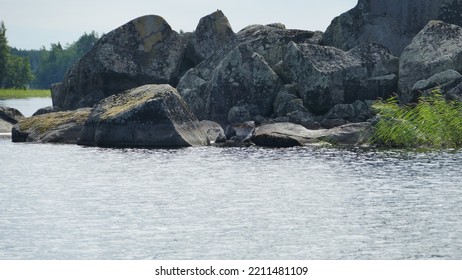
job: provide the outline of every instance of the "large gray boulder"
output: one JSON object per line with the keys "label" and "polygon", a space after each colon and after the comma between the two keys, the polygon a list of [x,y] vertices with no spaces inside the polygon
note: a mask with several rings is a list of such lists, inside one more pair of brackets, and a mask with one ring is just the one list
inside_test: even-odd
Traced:
{"label": "large gray boulder", "polygon": [[103,100],[95,106],[85,124],[78,144],[82,145],[108,147],[137,147],[170,148],[207,145],[208,139],[197,119],[175,89],[169,85],[145,85],[120,94],[111,96]]}
{"label": "large gray boulder", "polygon": [[201,61],[209,57],[221,49],[235,38],[235,34],[227,18],[222,11],[218,10],[217,11],[200,19],[191,39],[191,44],[196,56],[197,61]]}
{"label": "large gray boulder", "polygon": [[390,74],[386,75],[369,78],[367,81],[368,85],[367,84],[368,92],[372,92],[375,93],[375,98],[373,98],[374,100],[378,98],[382,99],[386,99],[389,98],[391,93],[393,93],[393,94],[398,92],[398,78],[397,74]]}
{"label": "large gray boulder", "polygon": [[299,91],[297,86],[293,84],[288,85],[284,85],[281,89],[277,94],[273,104],[274,108],[274,113],[275,117],[285,117],[292,113],[296,112],[300,112],[308,115],[311,114],[308,110],[303,104],[303,100],[299,98]]}
{"label": "large gray boulder", "polygon": [[235,35],[227,18],[222,11],[218,10],[217,11],[200,19],[195,31],[184,33],[180,32],[180,36],[186,44],[181,70],[181,76],[183,76],[186,71],[194,67],[205,59],[211,56],[215,53],[234,40]]}
{"label": "large gray boulder", "polygon": [[367,145],[370,141],[370,140],[373,135],[374,127],[368,122],[361,122],[359,123],[351,123],[329,129],[325,131],[323,136],[319,137],[318,140],[325,141],[335,145],[350,145],[348,146]]}
{"label": "large gray boulder", "polygon": [[23,114],[19,111],[17,109],[3,106],[0,106],[0,135],[5,135],[9,136],[14,125],[20,120],[24,118]]}
{"label": "large gray boulder", "polygon": [[271,67],[273,67],[283,59],[287,50],[288,42],[317,44],[318,40],[315,36],[319,36],[317,32],[293,29],[286,29],[282,26],[269,25],[251,25],[246,27],[236,34],[236,39],[234,44],[241,45],[248,45],[250,49],[259,54],[264,58]]}
{"label": "large gray boulder", "polygon": [[251,139],[255,144],[259,146],[272,147],[287,147],[302,146],[316,142],[316,139],[324,135],[323,132],[325,131],[315,130],[309,130],[301,125],[290,123],[274,123],[272,124],[267,124],[257,127],[254,132]]}
{"label": "large gray boulder", "polygon": [[326,142],[338,145],[360,145],[367,144],[372,135],[373,129],[370,123],[356,123],[348,124],[330,129],[309,130],[304,127],[303,126],[291,123],[280,123],[266,124],[256,128],[251,139],[256,145],[270,147],[287,147],[302,146],[322,142]]}
{"label": "large gray boulder", "polygon": [[333,47],[305,44],[297,44],[290,42],[284,60],[285,68],[289,70],[294,81],[298,84],[299,94],[306,108],[317,114],[324,114],[336,104],[352,103],[358,100],[373,100],[382,95],[386,95],[392,92],[384,93],[383,88],[373,87],[370,80],[387,75],[395,74],[398,69],[398,59],[381,46],[375,44],[360,46],[347,52]]}
{"label": "large gray boulder", "polygon": [[328,124],[342,123],[342,119],[344,124],[351,122],[356,123],[361,122],[365,122],[373,117],[373,114],[371,109],[372,101],[362,101],[358,100],[351,104],[338,104],[331,108],[327,114],[323,116],[323,120],[321,123],[324,128],[331,128],[337,126],[336,124],[332,126]]}
{"label": "large gray boulder", "polygon": [[399,73],[399,90],[402,101],[407,102],[411,101],[414,97],[412,91],[416,82],[427,79],[436,74],[449,70],[454,70],[460,73],[462,70],[462,27],[437,21],[430,21],[422,31],[417,34],[410,45],[407,46],[400,58]]}
{"label": "large gray boulder", "polygon": [[444,22],[457,25],[462,26],[462,0],[445,0],[442,4],[439,11],[438,20],[440,20]]}
{"label": "large gray boulder", "polygon": [[420,96],[427,96],[432,94],[435,92],[445,95],[453,89],[462,82],[462,76],[459,72],[452,70],[448,70],[438,73],[425,80],[421,80],[416,82],[413,87],[411,93],[412,97],[411,102],[417,102]]}
{"label": "large gray boulder", "polygon": [[[283,60],[289,42],[311,42],[316,33],[310,31],[294,30],[286,29],[280,25],[265,26],[261,25],[252,25],[240,31],[233,40],[185,74],[180,81],[177,89],[199,119],[208,119],[220,122],[225,121],[230,109],[236,106],[246,106],[252,113],[265,114],[264,117],[269,117],[272,113],[268,106],[282,82],[276,72],[276,65]],[[255,87],[254,82],[265,91],[259,93]],[[248,97],[243,96],[248,92],[252,93]],[[212,90],[218,89],[218,93]]]}
{"label": "large gray boulder", "polygon": [[[410,43],[412,39],[430,20],[434,20],[439,18],[443,20],[449,20],[453,23],[460,22],[461,7],[460,1],[452,0],[359,0],[356,7],[334,19],[331,24],[327,29],[323,37],[323,44],[337,47],[342,49],[347,50],[364,43],[378,43],[390,49],[393,54],[399,56],[406,46]],[[459,10],[452,10],[455,8]]]}
{"label": "large gray boulder", "polygon": [[[236,48],[227,55],[215,69],[207,89],[208,93],[208,97],[206,107],[206,112],[209,113],[210,119],[222,124],[228,123],[228,118],[230,110],[236,106],[246,106],[249,111],[249,117],[258,116],[268,116],[272,114],[273,110],[273,101],[282,84],[278,76],[267,63],[263,57],[257,53],[252,51],[248,46],[243,45]],[[249,121],[250,119],[240,121]]]}
{"label": "large gray boulder", "polygon": [[24,115],[18,110],[14,108],[4,106],[0,106],[0,119],[14,124],[21,119],[24,118]]}
{"label": "large gray boulder", "polygon": [[176,86],[180,77],[180,71],[184,52],[185,44],[178,34],[174,31],[162,17],[151,15],[135,19],[103,36],[95,45],[92,50],[71,67],[64,78],[63,82],[52,86],[52,93],[53,105],[66,110],[92,106],[106,97],[145,84],[159,84],[166,83]]}
{"label": "large gray boulder", "polygon": [[84,124],[90,113],[91,108],[82,108],[74,111],[66,111],[44,114],[22,119],[16,124],[12,130],[12,142],[29,142],[54,143],[75,144],[80,136]]}
{"label": "large gray boulder", "polygon": [[367,69],[368,75],[370,77],[381,77],[387,75],[393,74],[397,74],[399,65],[399,58],[391,54],[389,50],[381,45],[374,43],[360,44],[346,53],[351,56],[359,60],[362,66]]}
{"label": "large gray boulder", "polygon": [[217,143],[226,142],[226,138],[225,133],[223,129],[218,123],[206,120],[201,120],[200,123],[201,129],[206,133],[210,143]]}

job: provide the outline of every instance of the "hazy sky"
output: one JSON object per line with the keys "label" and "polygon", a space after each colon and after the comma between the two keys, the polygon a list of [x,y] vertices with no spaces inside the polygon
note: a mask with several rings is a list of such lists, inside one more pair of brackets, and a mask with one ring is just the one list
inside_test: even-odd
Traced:
{"label": "hazy sky", "polygon": [[191,0],[72,0],[0,0],[0,21],[4,20],[7,30],[7,37],[10,46],[25,49],[38,49],[43,46],[49,49],[50,43],[60,42],[64,45],[75,41],[85,32],[95,31],[99,33],[106,33],[135,18],[144,15],[153,14],[163,16],[174,30],[191,31],[195,29],[200,18],[220,8],[228,18],[235,32],[251,24],[265,24],[277,22],[282,22],[289,28],[324,31],[334,17],[356,6],[357,0]]}

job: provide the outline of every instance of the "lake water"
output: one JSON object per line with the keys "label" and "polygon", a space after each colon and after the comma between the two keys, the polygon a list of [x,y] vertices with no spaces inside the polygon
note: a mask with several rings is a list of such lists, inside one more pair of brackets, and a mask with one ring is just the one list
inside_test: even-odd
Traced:
{"label": "lake water", "polygon": [[7,139],[0,139],[0,259],[462,259],[462,151],[425,153],[392,151],[342,150],[310,147],[285,149],[204,147],[167,150],[89,148],[71,145],[33,144],[12,143]]}
{"label": "lake water", "polygon": [[12,107],[18,109],[25,117],[30,116],[34,113],[40,108],[41,108],[53,105],[52,104],[51,98],[25,98],[21,99],[0,99],[0,106]]}

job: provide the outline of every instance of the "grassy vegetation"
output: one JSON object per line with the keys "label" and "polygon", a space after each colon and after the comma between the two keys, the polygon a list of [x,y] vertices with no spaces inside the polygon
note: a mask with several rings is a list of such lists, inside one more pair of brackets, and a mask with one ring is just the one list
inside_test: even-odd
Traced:
{"label": "grassy vegetation", "polygon": [[22,98],[43,97],[51,97],[51,93],[50,90],[31,90],[11,89],[0,89],[0,99],[11,99]]}
{"label": "grassy vegetation", "polygon": [[376,125],[376,129],[373,138],[372,143],[388,147],[401,148],[458,148],[462,147],[462,103],[453,101],[449,102],[437,90],[430,96],[421,97],[418,104],[414,106],[405,106],[399,105],[396,98],[391,98],[384,102],[378,102],[374,105],[374,109],[377,110],[379,121]]}

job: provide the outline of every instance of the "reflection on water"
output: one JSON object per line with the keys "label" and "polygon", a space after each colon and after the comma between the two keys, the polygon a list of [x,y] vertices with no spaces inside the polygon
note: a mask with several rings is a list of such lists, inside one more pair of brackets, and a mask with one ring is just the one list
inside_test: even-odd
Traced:
{"label": "reflection on water", "polygon": [[462,176],[460,172],[461,152],[444,152],[420,154],[409,152],[388,152],[303,148],[286,149],[238,148],[222,149],[209,147],[172,150],[106,149],[59,145],[15,144],[0,139],[0,171],[0,259],[462,259]]}
{"label": "reflection on water", "polygon": [[51,106],[52,104],[51,98],[25,98],[23,99],[6,99],[4,100],[0,99],[0,106],[3,106],[15,108],[19,110],[23,115],[27,117],[32,115],[34,113],[39,109],[44,107]]}

